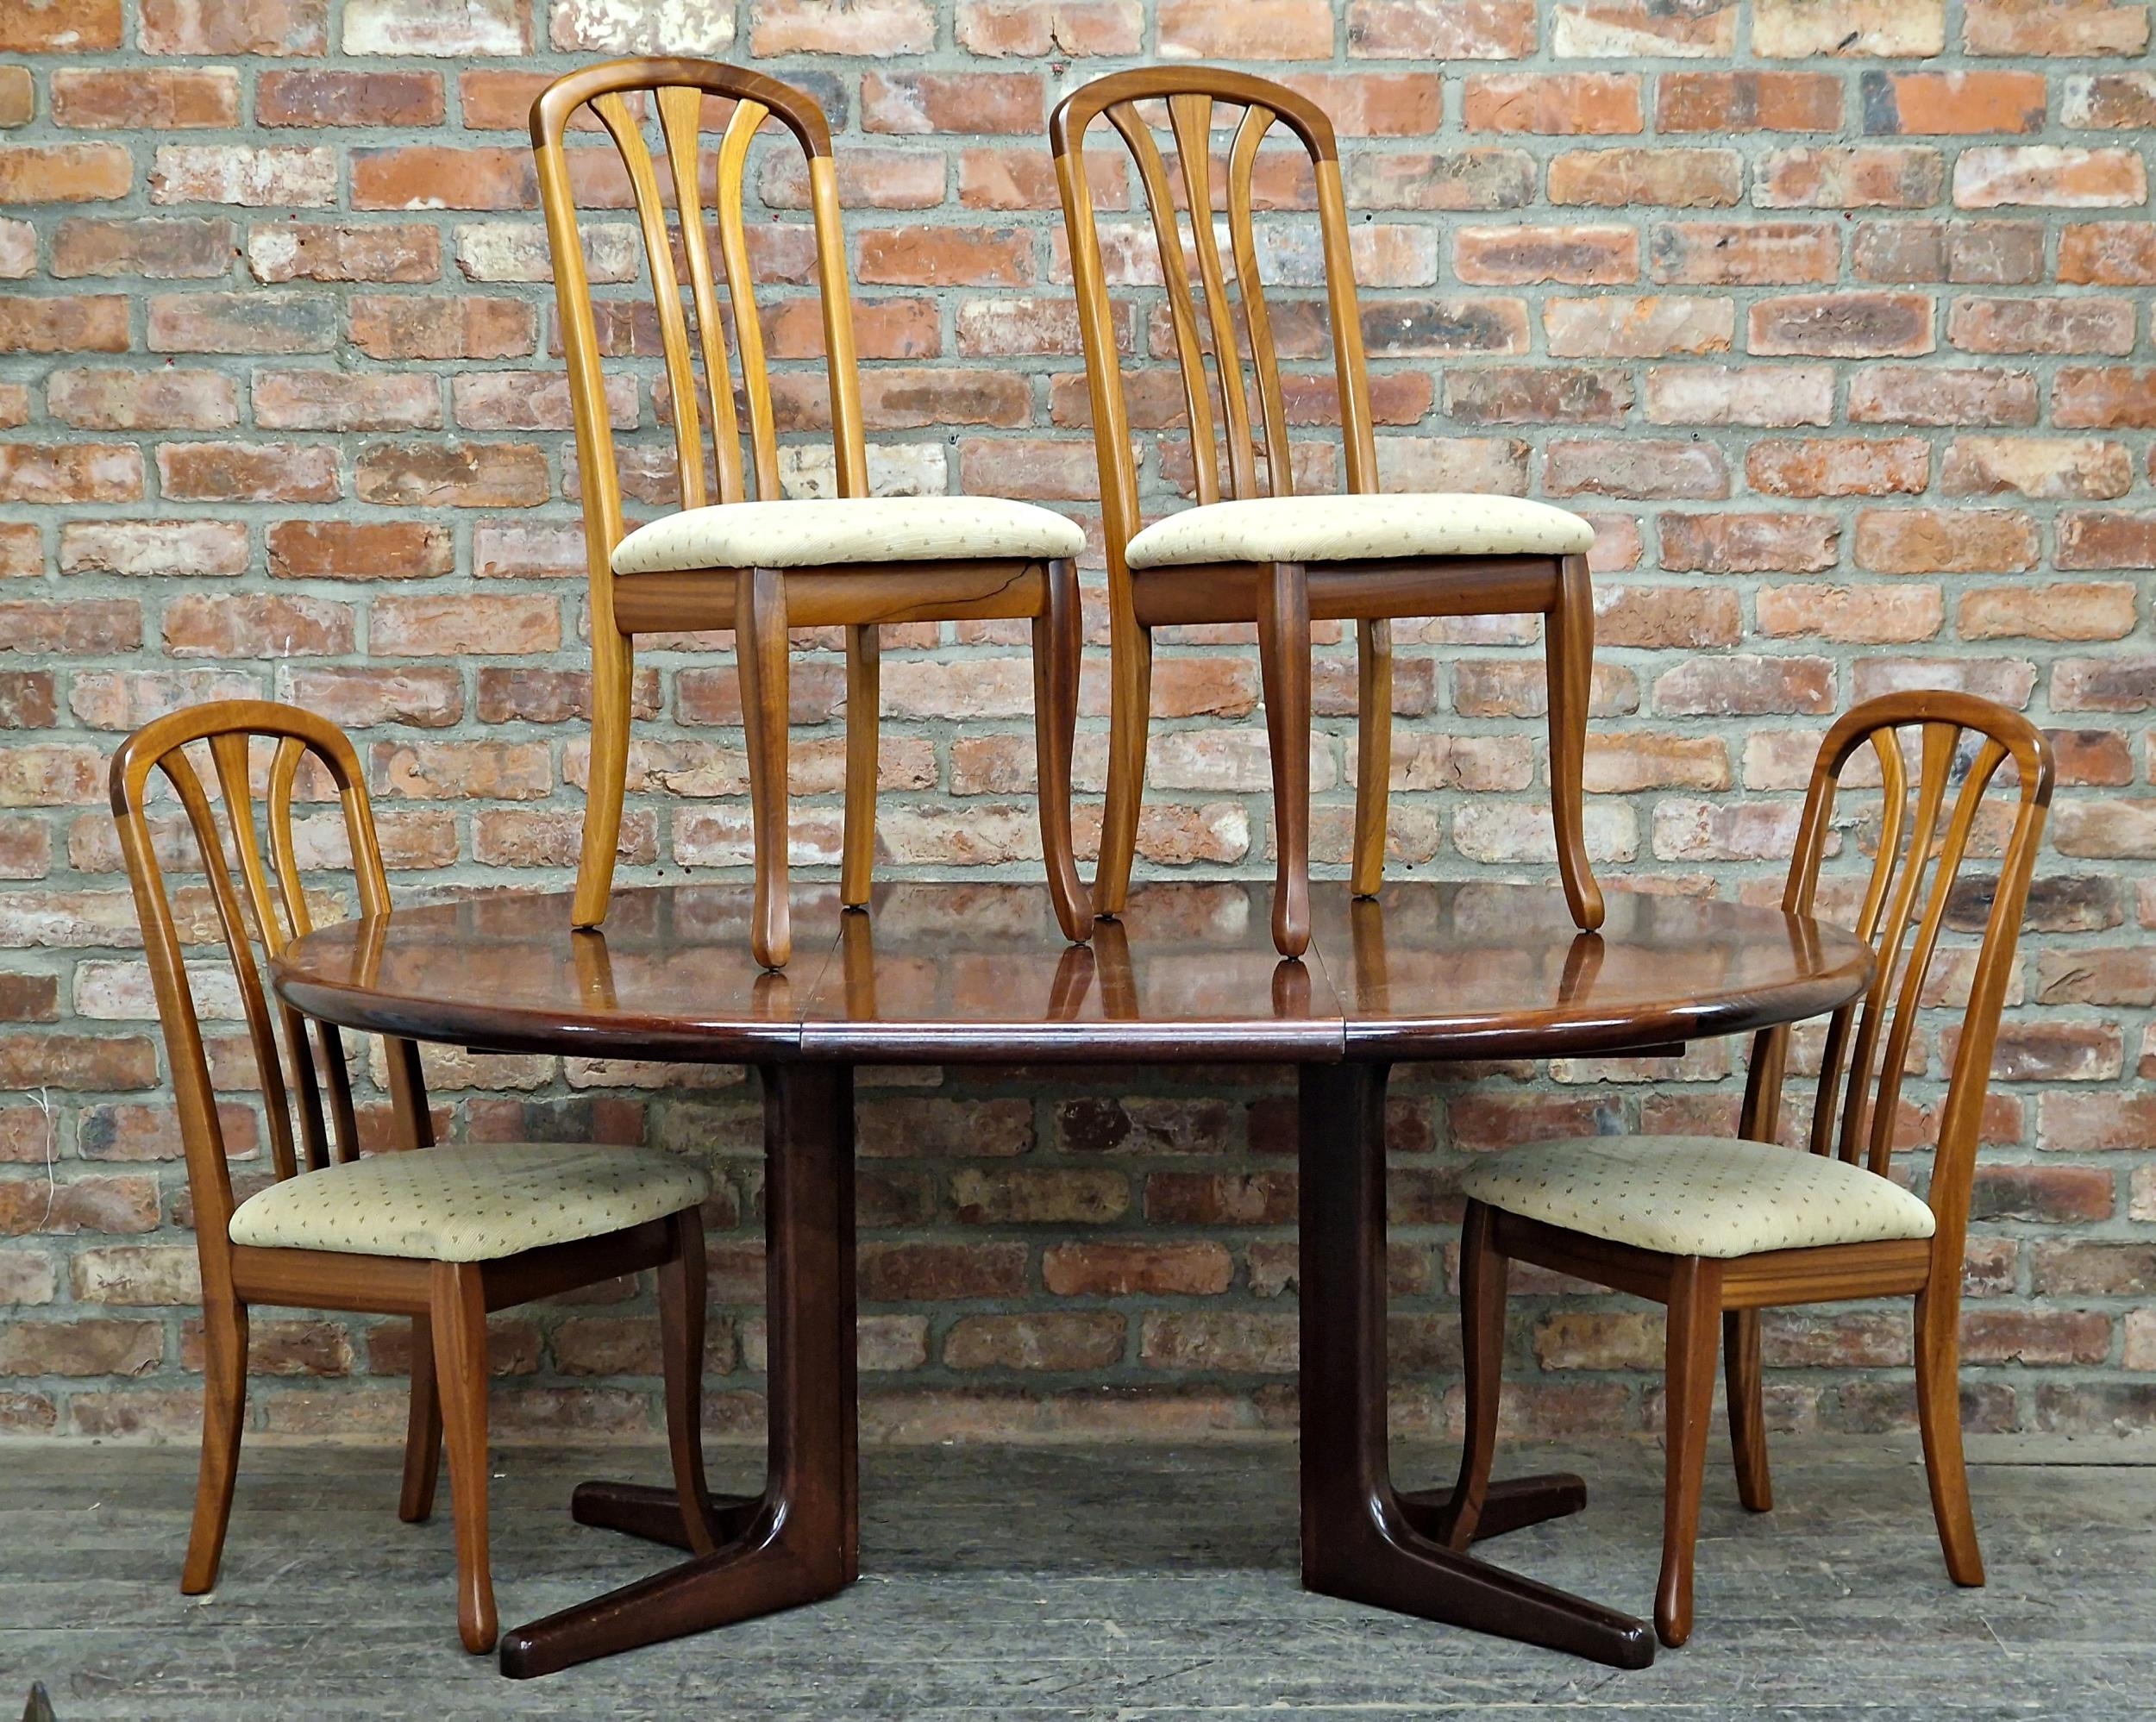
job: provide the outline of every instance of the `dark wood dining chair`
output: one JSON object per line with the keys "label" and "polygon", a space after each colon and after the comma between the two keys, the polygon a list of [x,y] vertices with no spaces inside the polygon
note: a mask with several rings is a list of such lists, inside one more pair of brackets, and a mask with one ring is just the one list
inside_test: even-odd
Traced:
{"label": "dark wood dining chair", "polygon": [[[232,1502],[245,1413],[249,1308],[254,1303],[406,1316],[412,1320],[411,1396],[399,1513],[409,1523],[429,1517],[445,1432],[454,1510],[459,1632],[471,1652],[490,1650],[498,1635],[488,1555],[487,1312],[649,1268],[657,1269],[667,1425],[678,1496],[687,1524],[709,1528],[699,1434],[705,1270],[699,1205],[711,1191],[707,1168],[677,1154],[577,1143],[436,1144],[416,1046],[385,1038],[396,1140],[392,1151],[362,1155],[342,1039],[332,1025],[308,1023],[266,991],[260,962],[310,930],[323,896],[309,897],[293,817],[295,797],[333,791],[342,812],[338,831],[310,830],[307,845],[348,851],[359,915],[379,917],[392,907],[361,767],[349,740],[327,719],[291,706],[253,701],[205,704],[152,721],[123,741],[110,766],[110,800],[141,926],[179,1116],[200,1268],[205,1356],[202,1464],[181,1590],[197,1594],[215,1586]],[[186,946],[212,920],[229,955],[266,1119],[273,1182],[238,1202]],[[193,848],[150,811],[153,772],[175,792]],[[204,872],[207,889],[176,909],[161,855]],[[205,753],[214,792],[196,762]]]}
{"label": "dark wood dining chair", "polygon": [[[1391,760],[1392,618],[1535,611],[1545,617],[1551,786],[1557,866],[1573,917],[1583,929],[1600,926],[1603,909],[1584,847],[1582,770],[1593,651],[1589,522],[1552,505],[1511,496],[1380,493],[1367,369],[1335,135],[1322,110],[1288,87],[1238,72],[1203,66],[1156,66],[1118,72],[1085,85],[1057,103],[1050,122],[1088,380],[1108,568],[1112,666],[1108,776],[1094,908],[1108,916],[1125,905],[1143,796],[1154,629],[1175,623],[1256,623],[1271,760],[1278,880],[1271,914],[1275,948],[1292,957],[1307,949],[1312,622],[1354,619],[1358,629],[1358,754],[1350,889],[1374,896],[1382,881]],[[1143,528],[1129,407],[1083,145],[1089,126],[1104,116],[1128,147],[1151,217],[1193,460],[1196,505]],[[1311,334],[1318,307],[1307,299],[1282,304],[1277,337],[1252,216],[1263,143],[1276,122],[1307,151],[1313,178],[1334,383],[1344,450],[1346,494],[1296,495],[1288,428],[1310,410],[1301,394],[1291,406],[1278,358]],[[1224,189],[1232,274],[1215,235],[1215,170]],[[1240,111],[1222,163],[1212,151],[1221,109]],[[1164,107],[1174,178],[1154,126]],[[1194,256],[1206,316],[1201,328],[1190,283]]]}
{"label": "dark wood dining chair", "polygon": [[[1009,618],[1031,622],[1040,827],[1048,877],[1062,930],[1074,942],[1087,937],[1093,914],[1075,867],[1069,807],[1081,633],[1075,562],[1084,534],[1065,517],[1026,503],[988,497],[872,497],[835,164],[825,116],[809,95],[754,71],[692,59],[611,60],[558,78],[535,101],[530,122],[569,382],[587,550],[592,661],[592,755],[573,918],[579,927],[601,924],[608,906],[628,773],[634,637],[677,630],[734,630],[749,767],[756,908],[751,949],[768,968],[787,961],[789,629],[843,629],[847,661],[842,897],[849,907],[868,904],[875,846],[881,624]],[[778,435],[823,406],[775,399],[743,209],[751,142],[767,119],[776,119],[805,153],[837,496],[791,501],[782,496]],[[617,149],[640,222],[655,313],[655,335],[638,334],[640,304],[592,299],[580,236],[573,182],[594,153],[564,148],[565,128],[588,109]],[[678,510],[629,531],[601,356],[649,351],[662,354]],[[726,114],[713,159],[702,147],[713,97]],[[667,178],[663,186],[644,125],[655,114]],[[736,360],[749,448],[745,471],[732,366]],[[693,339],[675,264],[677,250],[687,274]],[[699,398],[708,401],[713,435],[706,454]]]}
{"label": "dark wood dining chair", "polygon": [[[1507,1262],[1517,1258],[1664,1304],[1667,1310],[1664,1544],[1654,1615],[1662,1642],[1679,1646],[1691,1631],[1694,1552],[1720,1327],[1740,1499],[1753,1512],[1771,1506],[1761,1383],[1760,1308],[1913,1294],[1917,1403],[1934,1509],[1950,1577],[1966,1587],[1984,1581],[1963,1457],[1958,1379],[1959,1306],[1973,1167],[1995,1043],[2055,772],[2045,736],[2015,712],[1959,692],[1911,691],[1859,704],[1830,729],[1814,769],[1782,904],[1790,915],[1812,915],[1844,769],[1868,742],[1883,777],[1880,816],[1858,828],[1874,849],[1855,924],[1877,956],[1868,990],[1829,1018],[1805,1151],[1778,1144],[1790,1030],[1777,1026],[1755,1037],[1737,1137],[1601,1137],[1536,1144],[1490,1157],[1468,1172],[1462,1268],[1468,1429],[1455,1514],[1445,1528],[1455,1549],[1471,1539],[1489,1484],[1499,1411]],[[2009,758],[2019,790],[1959,1032],[1940,1038],[1951,1070],[1923,1197],[1888,1175],[1906,1124],[1902,1088],[1952,890],[1969,853],[1987,785]],[[1913,730],[1918,765],[1912,783],[1901,739]]]}

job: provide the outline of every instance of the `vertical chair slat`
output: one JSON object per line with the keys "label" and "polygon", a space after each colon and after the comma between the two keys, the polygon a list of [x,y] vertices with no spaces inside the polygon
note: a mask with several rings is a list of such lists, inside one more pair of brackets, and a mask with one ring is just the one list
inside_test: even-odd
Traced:
{"label": "vertical chair slat", "polygon": [[590,104],[612,137],[629,174],[651,275],[673,413],[680,491],[683,508],[702,507],[705,502],[701,431],[686,320],[673,260],[671,242],[655,164],[638,123],[618,92],[596,97]]}
{"label": "vertical chair slat", "polygon": [[723,504],[742,501],[745,495],[731,376],[703,216],[699,175],[704,91],[691,86],[676,85],[658,90],[655,98],[674,189],[682,247],[688,272],[712,421],[718,501]]}
{"label": "vertical chair slat", "polygon": [[1200,277],[1213,336],[1216,382],[1221,399],[1229,486],[1238,498],[1257,495],[1249,404],[1242,373],[1242,348],[1227,296],[1224,269],[1213,223],[1211,195],[1210,133],[1213,99],[1200,93],[1171,96],[1168,104],[1181,180],[1185,188]]}
{"label": "vertical chair slat", "polygon": [[737,103],[720,140],[718,158],[717,215],[723,263],[724,266],[749,415],[757,498],[767,500],[779,498],[775,432],[764,346],[743,223],[743,190],[748,149],[769,109],[745,97]]}
{"label": "vertical chair slat", "polygon": [[[1868,944],[1875,939],[1880,915],[1898,867],[1902,832],[1908,815],[1906,769],[1894,729],[1876,731],[1870,739],[1883,773],[1882,820],[1879,844],[1854,930]],[[1825,1035],[1810,1130],[1809,1150],[1821,1155],[1833,1153],[1833,1133],[1839,1118],[1839,1093],[1852,1030],[1859,1005],[1853,1000],[1832,1011]],[[1826,811],[1830,811],[1835,783],[1829,779],[1814,791],[1826,795]],[[1813,854],[1807,863],[1815,879],[1821,854]],[[1811,904],[1808,895],[1802,912],[1810,912]],[[1825,831],[1822,824],[1818,837],[1823,845]]]}
{"label": "vertical chair slat", "polygon": [[1269,494],[1290,496],[1294,489],[1276,348],[1257,256],[1253,222],[1253,177],[1257,150],[1276,116],[1261,105],[1247,107],[1232,141],[1227,184],[1229,228],[1258,392]]}
{"label": "vertical chair slat", "polygon": [[1125,140],[1138,168],[1155,232],[1188,415],[1197,499],[1202,504],[1220,500],[1214,427],[1194,304],[1172,193],[1163,159],[1150,133],[1132,104],[1125,103],[1108,109],[1107,117]]}

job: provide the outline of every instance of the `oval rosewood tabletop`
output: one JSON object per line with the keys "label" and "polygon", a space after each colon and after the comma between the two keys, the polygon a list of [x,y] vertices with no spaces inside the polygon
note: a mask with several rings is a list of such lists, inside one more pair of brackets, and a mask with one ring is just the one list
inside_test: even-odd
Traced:
{"label": "oval rosewood tabletop", "polygon": [[1338,882],[1313,890],[1314,942],[1304,962],[1282,961],[1270,945],[1269,886],[1179,881],[1138,887],[1121,921],[1098,924],[1090,947],[1067,945],[1042,886],[898,882],[878,886],[869,913],[842,914],[832,887],[797,891],[795,958],[784,974],[760,973],[748,952],[749,886],[693,885],[617,892],[604,932],[572,932],[567,894],[512,892],[437,903],[321,929],[290,947],[274,964],[279,992],[302,1011],[345,1026],[484,1048],[700,1061],[749,1061],[793,1056],[860,1061],[1476,1058],[1608,1052],[1734,1033],[1817,1015],[1856,996],[1871,974],[1871,954],[1852,934],[1769,908],[1614,891],[1600,934],[1579,934],[1555,889],[1507,885],[1394,882],[1375,901],[1352,902]]}

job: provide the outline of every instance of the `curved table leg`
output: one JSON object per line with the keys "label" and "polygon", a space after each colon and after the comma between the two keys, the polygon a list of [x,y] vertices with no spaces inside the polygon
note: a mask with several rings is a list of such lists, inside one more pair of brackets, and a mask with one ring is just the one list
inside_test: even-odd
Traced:
{"label": "curved table leg", "polygon": [[[1401,1495],[1392,1487],[1387,1449],[1383,1105],[1387,1067],[1354,1062],[1303,1067],[1300,1091],[1302,1565],[1307,1589],[1573,1653],[1618,1668],[1644,1668],[1653,1661],[1655,1639],[1645,1623],[1445,1548],[1436,1537],[1448,1493]],[[1495,1486],[1483,1518],[1486,1536],[1583,1506],[1585,1490],[1576,1477],[1556,1476]]]}
{"label": "curved table leg", "polygon": [[[769,1442],[767,1485],[761,1496],[709,1498],[716,1551],[502,1635],[499,1664],[510,1677],[537,1676],[605,1655],[824,1599],[843,1588],[858,1573],[852,1075],[849,1067],[803,1064],[763,1066],[766,1118]],[[683,1547],[688,1544],[674,1489],[592,1481],[578,1487],[572,1508],[577,1519]]]}

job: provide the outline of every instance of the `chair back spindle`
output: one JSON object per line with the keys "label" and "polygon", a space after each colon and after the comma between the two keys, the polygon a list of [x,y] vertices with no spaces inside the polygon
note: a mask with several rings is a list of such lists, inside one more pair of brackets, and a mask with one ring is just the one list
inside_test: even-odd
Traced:
{"label": "chair back spindle", "polygon": [[[127,737],[110,769],[110,801],[138,913],[167,1052],[204,1268],[224,1263],[233,1199],[226,1137],[181,928],[151,822],[152,775],[161,775],[179,801],[230,965],[261,1091],[272,1166],[279,1180],[358,1157],[359,1133],[344,1047],[335,1027],[309,1021],[269,992],[262,964],[313,928],[293,817],[304,766],[313,761],[336,792],[360,914],[379,917],[390,910],[386,878],[360,761],[348,739],[328,720],[300,709],[265,702],[233,700],[197,706],[149,723]],[[385,1040],[399,1147],[426,1147],[432,1140],[416,1049],[409,1041]],[[263,764],[254,742],[272,743]],[[206,755],[210,782],[196,761]]]}
{"label": "chair back spindle", "polygon": [[[534,103],[530,122],[541,199],[554,261],[558,316],[571,395],[591,576],[600,604],[611,588],[611,554],[625,534],[621,479],[605,388],[599,320],[581,245],[573,168],[588,152],[565,147],[567,128],[587,108],[608,135],[625,172],[642,245],[672,416],[674,467],[681,508],[711,503],[700,395],[711,416],[710,466],[719,504],[780,498],[778,427],[744,210],[751,146],[767,119],[777,119],[805,154],[816,276],[830,395],[837,493],[846,498],[868,494],[849,282],[828,122],[811,97],[774,79],[739,67],[691,59],[633,59],[600,63],[555,81]],[[709,98],[730,103],[714,150],[704,147]],[[656,147],[645,128],[655,114]],[[743,410],[736,409],[736,365]]]}
{"label": "chair back spindle", "polygon": [[[1324,111],[1294,91],[1270,81],[1214,67],[1149,67],[1110,75],[1084,85],[1060,103],[1050,122],[1088,366],[1111,579],[1127,579],[1122,550],[1141,523],[1127,404],[1084,144],[1089,126],[1104,117],[1128,148],[1151,223],[1191,440],[1195,497],[1200,504],[1294,492],[1288,409],[1253,216],[1261,145],[1277,123],[1301,144],[1313,170],[1326,298],[1350,492],[1375,492],[1378,483],[1368,381],[1336,139]],[[1215,166],[1219,165],[1230,257],[1224,259],[1216,223]],[[1220,110],[1240,110],[1220,159],[1213,147]],[[1172,173],[1153,116],[1164,106]]]}
{"label": "chair back spindle", "polygon": [[[1789,913],[1813,914],[1844,769],[1869,745],[1880,769],[1881,807],[1877,845],[1856,914],[1854,930],[1875,949],[1877,969],[1865,992],[1827,1019],[1808,1134],[1808,1149],[1886,1175],[1895,1148],[1902,1086],[1954,886],[1969,855],[1987,789],[2010,759],[2019,780],[1983,939],[1977,951],[1939,1122],[1929,1199],[1945,1237],[1958,1238],[1965,1221],[1980,1114],[2021,919],[2053,786],[2054,763],[2048,740],[2022,717],[1992,703],[1954,692],[1923,691],[1887,695],[1857,706],[1831,729],[1815,762],[1783,901]],[[1758,1141],[1777,1138],[1790,1030],[1783,1024],[1756,1037],[1741,1133]],[[1902,738],[1914,731],[1914,775]]]}

